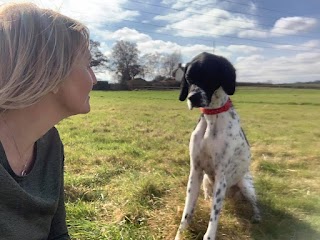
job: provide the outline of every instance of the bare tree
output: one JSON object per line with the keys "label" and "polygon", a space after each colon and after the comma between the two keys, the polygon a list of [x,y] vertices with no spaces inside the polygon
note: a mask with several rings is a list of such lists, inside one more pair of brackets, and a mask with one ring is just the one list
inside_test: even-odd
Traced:
{"label": "bare tree", "polygon": [[114,70],[118,77],[121,84],[125,84],[136,76],[143,73],[143,69],[141,65],[139,63],[138,65],[139,57],[139,52],[137,48],[136,44],[128,41],[117,41],[115,45],[112,49],[112,53],[110,61],[110,66],[112,70]]}
{"label": "bare tree", "polygon": [[90,39],[90,51],[92,59],[91,62],[91,66],[94,67],[94,70],[99,70],[102,68],[106,68],[107,66],[108,60],[106,56],[101,52],[99,48],[100,46],[100,42],[96,41]]}
{"label": "bare tree", "polygon": [[175,52],[171,54],[165,55],[162,61],[162,67],[164,76],[168,77],[172,76],[173,71],[175,70],[178,65],[178,64],[182,62],[182,56],[180,52]]}
{"label": "bare tree", "polygon": [[140,61],[144,69],[144,77],[147,79],[152,80],[157,76],[161,74],[161,68],[162,62],[161,64],[161,59],[163,56],[157,52],[153,53],[151,53],[143,55],[140,59]]}

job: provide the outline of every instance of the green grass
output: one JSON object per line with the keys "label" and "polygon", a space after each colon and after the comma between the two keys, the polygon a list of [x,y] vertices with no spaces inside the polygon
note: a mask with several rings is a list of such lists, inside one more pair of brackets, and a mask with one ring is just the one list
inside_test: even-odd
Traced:
{"label": "green grass", "polygon": [[[144,240],[173,239],[182,214],[189,171],[188,143],[190,135],[199,118],[199,110],[189,111],[185,102],[178,102],[178,91],[154,91],[102,92],[96,91],[91,94],[92,113],[66,119],[57,126],[65,146],[65,181],[67,221],[72,239],[123,239]],[[240,87],[232,99],[241,118],[242,125],[251,144],[253,155],[251,169],[255,178],[256,190],[263,213],[263,223],[253,225],[250,223],[251,209],[246,202],[226,199],[220,220],[217,240],[238,239],[273,240],[300,239],[298,240],[320,239],[320,110],[320,90]],[[209,219],[210,203],[205,201],[201,193],[192,225],[185,234],[185,240],[202,239]]]}

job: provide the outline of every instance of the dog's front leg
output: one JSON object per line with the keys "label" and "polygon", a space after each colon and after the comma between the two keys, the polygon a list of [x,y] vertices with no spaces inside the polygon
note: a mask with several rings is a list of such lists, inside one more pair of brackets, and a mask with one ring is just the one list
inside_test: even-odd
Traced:
{"label": "dog's front leg", "polygon": [[182,231],[185,230],[188,225],[191,221],[194,211],[197,200],[199,195],[200,187],[203,177],[203,172],[200,168],[196,168],[191,166],[191,167],[187,188],[185,205],[181,221],[178,231],[176,235],[175,240],[180,240]]}
{"label": "dog's front leg", "polygon": [[216,236],[216,234],[218,223],[219,218],[226,192],[227,185],[226,180],[224,175],[219,175],[221,176],[215,176],[215,180],[213,188],[213,199],[211,212],[210,217],[210,221],[208,226],[207,231],[203,238],[203,240],[214,240]]}
{"label": "dog's front leg", "polygon": [[201,144],[204,134],[206,130],[207,124],[203,116],[201,116],[200,120],[192,134],[190,140],[189,147],[190,153],[189,151],[190,157],[190,171],[187,188],[186,196],[185,205],[180,225],[174,240],[180,240],[182,231],[187,227],[191,220],[199,193],[202,180],[204,174],[199,162],[201,157],[200,154],[200,150]]}

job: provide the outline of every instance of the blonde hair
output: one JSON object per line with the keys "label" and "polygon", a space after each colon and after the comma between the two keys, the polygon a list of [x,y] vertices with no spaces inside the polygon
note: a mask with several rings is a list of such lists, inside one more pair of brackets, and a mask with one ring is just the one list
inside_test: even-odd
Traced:
{"label": "blonde hair", "polygon": [[0,112],[10,109],[17,109],[29,106],[37,102],[42,97],[56,88],[69,74],[77,58],[81,56],[87,52],[89,47],[89,31],[84,25],[72,19],[52,10],[46,9],[42,9],[31,3],[9,3],[0,6],[0,108]]}

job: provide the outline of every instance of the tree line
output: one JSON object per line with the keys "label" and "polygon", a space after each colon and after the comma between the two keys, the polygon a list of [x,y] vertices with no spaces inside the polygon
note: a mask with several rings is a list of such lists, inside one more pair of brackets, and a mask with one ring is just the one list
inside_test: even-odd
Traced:
{"label": "tree line", "polygon": [[181,52],[174,52],[170,54],[166,54],[155,51],[154,53],[141,55],[137,47],[136,43],[128,41],[117,41],[115,45],[113,46],[111,55],[107,58],[100,50],[100,42],[96,41],[90,40],[90,49],[92,57],[91,65],[95,71],[102,71],[107,69],[114,73],[114,76],[118,83],[125,85],[131,80],[137,77],[144,78],[153,81],[157,81],[171,77],[174,70],[182,60]]}

